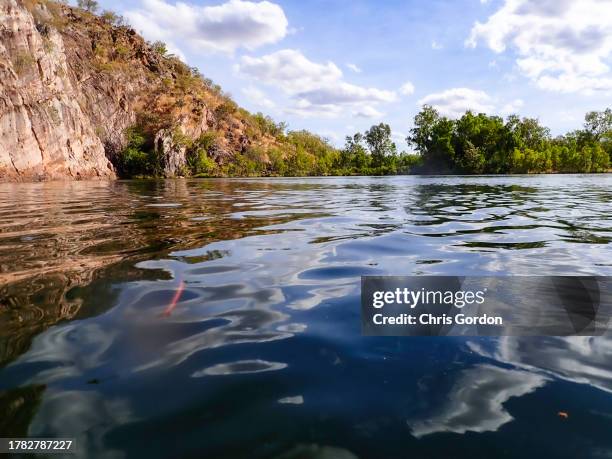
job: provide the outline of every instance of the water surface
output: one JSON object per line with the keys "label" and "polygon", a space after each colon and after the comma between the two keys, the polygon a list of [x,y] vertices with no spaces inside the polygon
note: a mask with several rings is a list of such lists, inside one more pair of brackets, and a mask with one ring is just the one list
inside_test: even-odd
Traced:
{"label": "water surface", "polygon": [[0,436],[76,437],[84,457],[203,458],[355,457],[364,458],[427,457],[612,457],[612,337],[572,338],[393,338],[360,336],[359,279],[361,275],[612,275],[612,175],[573,176],[334,178],[133,181],[13,184],[0,186]]}

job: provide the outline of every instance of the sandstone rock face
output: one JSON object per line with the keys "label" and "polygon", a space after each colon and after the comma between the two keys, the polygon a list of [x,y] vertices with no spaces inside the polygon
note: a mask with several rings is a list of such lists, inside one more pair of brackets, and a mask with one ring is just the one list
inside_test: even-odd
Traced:
{"label": "sandstone rock face", "polygon": [[[173,57],[158,52],[132,29],[124,25],[113,25],[105,19],[51,0],[0,0],[0,181],[95,178],[114,178],[121,171],[119,154],[127,144],[126,131],[135,126],[144,128],[151,147],[162,159],[164,176],[183,176],[187,162],[187,147],[208,131],[215,130],[217,143],[210,149],[212,158],[220,164],[231,161],[234,154],[246,151],[252,143],[245,120],[217,108],[227,102],[226,96],[208,80],[195,78],[196,72]],[[264,134],[258,141],[271,142]]]}
{"label": "sandstone rock face", "polygon": [[154,147],[156,154],[162,158],[163,171],[165,176],[180,176],[186,165],[186,148],[183,146],[175,142],[171,131],[167,130],[161,130],[155,135]]}
{"label": "sandstone rock face", "polygon": [[89,178],[93,177],[112,178],[115,174],[112,166],[106,157],[104,147],[90,119],[80,105],[80,89],[71,78],[62,37],[54,28],[39,30],[31,13],[15,0],[0,0],[0,180],[75,178]]}

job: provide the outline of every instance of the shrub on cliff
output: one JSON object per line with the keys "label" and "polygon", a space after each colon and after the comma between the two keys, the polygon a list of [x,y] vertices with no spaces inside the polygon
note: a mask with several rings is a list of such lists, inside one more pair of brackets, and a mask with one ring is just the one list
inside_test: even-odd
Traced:
{"label": "shrub on cliff", "polygon": [[126,147],[118,154],[117,163],[118,172],[119,176],[124,177],[153,176],[158,174],[160,170],[159,159],[154,151],[146,133],[140,126],[134,126],[127,129],[125,133]]}
{"label": "shrub on cliff", "polygon": [[224,121],[228,120],[230,116],[236,112],[239,106],[232,100],[228,98],[215,108],[215,116],[218,121]]}
{"label": "shrub on cliff", "polygon": [[32,55],[28,52],[23,51],[17,54],[12,60],[13,66],[16,72],[20,77],[26,74],[30,69],[34,69],[34,65],[36,61]]}
{"label": "shrub on cliff", "polygon": [[95,0],[77,0],[77,6],[91,13],[95,13],[97,10],[99,6],[98,2]]}
{"label": "shrub on cliff", "polygon": [[217,164],[209,155],[210,152],[216,144],[218,134],[214,131],[207,131],[200,136],[193,144],[187,153],[187,164],[191,175],[198,177],[206,177],[219,175],[219,169]]}
{"label": "shrub on cliff", "polygon": [[100,16],[104,21],[113,26],[122,27],[128,25],[124,17],[114,12],[109,10],[105,10]]}
{"label": "shrub on cliff", "polygon": [[287,126],[286,123],[282,122],[277,123],[269,116],[267,116],[260,112],[259,112],[254,115],[251,115],[251,119],[259,131],[272,136],[278,138],[283,136]]}
{"label": "shrub on cliff", "polygon": [[168,52],[166,44],[163,42],[158,40],[150,44],[152,50],[161,56],[165,56]]}

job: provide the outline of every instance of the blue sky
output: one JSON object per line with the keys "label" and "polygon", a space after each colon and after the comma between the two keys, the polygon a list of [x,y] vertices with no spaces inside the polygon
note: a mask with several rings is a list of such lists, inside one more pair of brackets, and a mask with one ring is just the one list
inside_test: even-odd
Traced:
{"label": "blue sky", "polygon": [[580,127],[585,112],[612,106],[612,4],[609,0],[548,0],[312,1],[271,1],[213,0],[176,2],[172,0],[100,0],[101,7],[119,12],[146,38],[166,41],[172,50],[222,86],[241,105],[253,112],[261,111],[289,124],[290,129],[306,128],[329,138],[334,144],[341,145],[345,136],[382,121],[391,124],[399,149],[407,149],[404,139],[421,104],[429,103],[451,117],[468,108],[504,116],[511,112],[538,118],[556,134]]}

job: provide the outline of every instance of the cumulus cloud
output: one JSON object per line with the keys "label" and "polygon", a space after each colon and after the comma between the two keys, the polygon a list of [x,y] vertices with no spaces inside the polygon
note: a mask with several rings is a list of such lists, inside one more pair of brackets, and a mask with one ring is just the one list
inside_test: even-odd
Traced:
{"label": "cumulus cloud", "polygon": [[315,105],[303,99],[298,101],[293,105],[282,110],[286,113],[304,118],[317,117],[317,118],[324,117],[332,118],[337,116],[342,112],[342,108],[336,105],[331,104],[319,105]]}
{"label": "cumulus cloud", "polygon": [[357,73],[361,73],[362,71],[362,69],[355,64],[349,63],[345,65],[347,66],[346,67],[353,71],[353,72]]}
{"label": "cumulus cloud", "polygon": [[171,3],[161,0],[142,0],[142,7],[123,13],[129,22],[149,40],[162,40],[169,44],[176,40],[184,42],[196,51],[211,52],[233,52],[240,47],[250,50],[266,44],[274,43],[285,37],[288,31],[288,22],[283,10],[279,5],[267,1],[259,2],[232,0],[222,4],[213,6],[202,6],[179,2]]}
{"label": "cumulus cloud", "polygon": [[375,109],[374,107],[365,105],[367,106],[365,106],[361,107],[353,112],[353,115],[357,117],[364,118],[380,118],[385,114]]}
{"label": "cumulus cloud", "polygon": [[351,104],[363,102],[390,102],[396,99],[394,92],[372,88],[367,88],[347,83],[342,81],[338,81],[331,85],[321,87],[298,93],[297,96],[318,105],[329,104]]}
{"label": "cumulus cloud", "polygon": [[491,97],[483,91],[466,88],[453,88],[441,92],[428,95],[418,101],[418,105],[431,105],[443,115],[453,118],[460,117],[465,111],[470,110],[479,113],[491,113],[495,110]]}
{"label": "cumulus cloud", "polygon": [[401,131],[392,131],[392,138],[398,141],[403,141],[406,139],[407,135],[407,134]]}
{"label": "cumulus cloud", "polygon": [[410,95],[414,93],[415,89],[415,88],[412,82],[408,81],[407,80],[400,88],[399,92],[403,95]]}
{"label": "cumulus cloud", "polygon": [[503,115],[507,115],[517,113],[524,105],[524,101],[521,99],[514,99],[514,100],[506,104],[500,109],[500,113]]}
{"label": "cumulus cloud", "polygon": [[317,115],[323,113],[334,115],[339,114],[343,107],[361,104],[374,104],[394,101],[397,95],[392,91],[355,85],[344,81],[342,71],[333,62],[319,63],[314,62],[305,57],[299,50],[285,49],[260,57],[243,56],[237,66],[237,71],[256,80],[279,88],[296,101],[295,105],[285,111],[302,116]]}
{"label": "cumulus cloud", "polygon": [[244,88],[243,87],[242,92],[249,101],[258,106],[266,108],[274,108],[275,106],[274,102],[267,97],[264,92],[257,88],[253,86],[248,87]]}
{"label": "cumulus cloud", "polygon": [[434,50],[439,50],[443,49],[443,45],[434,40],[433,40],[431,44],[431,48]]}
{"label": "cumulus cloud", "polygon": [[321,64],[310,61],[299,50],[285,49],[260,57],[243,56],[238,67],[238,71],[265,83],[274,85],[279,87],[287,92],[294,93],[311,90],[333,84],[341,79],[343,72],[332,62]]}
{"label": "cumulus cloud", "polygon": [[597,0],[572,1],[568,0],[540,0],[536,2],[527,0],[505,0],[503,5],[483,23],[476,22],[466,43],[469,47],[475,47],[481,42],[497,53],[501,53],[510,48],[517,53],[517,66],[522,73],[536,83],[540,88],[557,92],[608,93],[612,92],[612,75],[609,63],[612,51],[612,2]]}

